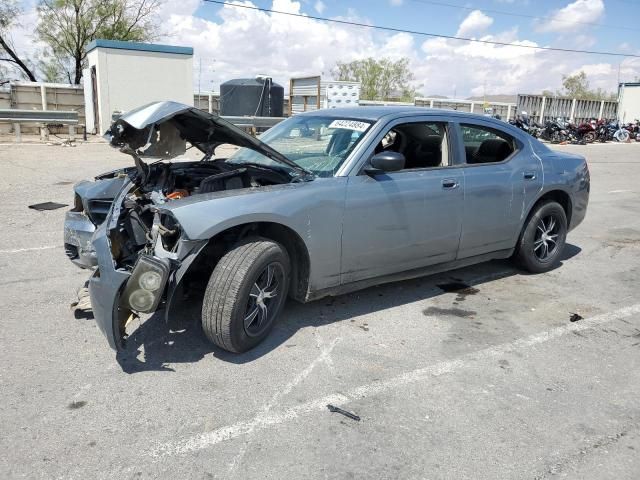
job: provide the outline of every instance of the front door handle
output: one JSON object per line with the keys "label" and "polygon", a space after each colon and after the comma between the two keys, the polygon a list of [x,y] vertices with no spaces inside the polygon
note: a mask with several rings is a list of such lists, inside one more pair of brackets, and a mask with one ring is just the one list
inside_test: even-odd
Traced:
{"label": "front door handle", "polygon": [[534,171],[525,171],[523,174],[525,180],[534,180],[536,177],[536,172]]}
{"label": "front door handle", "polygon": [[442,185],[443,189],[453,189],[457,188],[460,184],[454,179],[448,178],[442,180]]}

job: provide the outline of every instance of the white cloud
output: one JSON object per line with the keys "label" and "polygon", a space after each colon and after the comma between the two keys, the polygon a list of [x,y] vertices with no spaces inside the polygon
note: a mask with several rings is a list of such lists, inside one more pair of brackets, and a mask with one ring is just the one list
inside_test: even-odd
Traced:
{"label": "white cloud", "polygon": [[600,19],[603,15],[605,10],[604,4],[602,0],[576,0],[561,9],[555,11],[551,14],[547,15],[548,19],[539,21],[536,26],[537,31],[542,32],[551,32],[564,33],[590,27],[584,23],[593,23]]}
{"label": "white cloud", "polygon": [[[504,94],[527,93],[560,87],[562,75],[570,73],[584,65],[594,63],[588,56],[521,48],[515,45],[537,46],[537,42],[521,37],[517,28],[496,32],[489,32],[494,20],[480,11],[474,11],[461,22],[458,31],[482,40],[505,42],[513,45],[503,46],[433,38],[427,40],[404,33],[385,34],[378,31],[225,6],[220,11],[220,17],[214,22],[188,15],[173,15],[168,22],[172,43],[194,46],[196,59],[203,58],[202,89],[207,90],[223,81],[263,73],[269,74],[286,88],[290,77],[321,74],[326,78],[331,78],[331,70],[337,61],[349,61],[370,56],[395,58],[408,57],[415,76],[415,84],[422,93],[452,95],[452,85],[456,85],[457,95],[463,97],[484,92]],[[612,91],[616,89],[617,69],[616,63],[610,73],[594,71],[593,84]],[[301,3],[288,0],[273,0],[273,9],[302,13]],[[345,18],[368,24],[368,19],[359,17],[353,10]],[[628,64],[628,77],[633,78],[633,71],[640,75],[640,65]]]}
{"label": "white cloud", "polygon": [[393,6],[399,6],[403,5],[404,1],[405,0],[389,0],[389,3]]}
{"label": "white cloud", "polygon": [[493,18],[483,13],[479,10],[473,10],[462,22],[459,27],[456,36],[468,37],[474,34],[482,33],[488,29],[494,22]]}
{"label": "white cloud", "polygon": [[317,13],[322,14],[325,10],[326,6],[324,2],[322,0],[318,0],[314,5],[314,9],[315,9]]}
{"label": "white cloud", "polygon": [[[426,39],[404,33],[388,34],[375,30],[233,7],[229,5],[219,8],[216,18],[209,20],[194,16],[200,5],[199,0],[184,0],[179,8],[174,1],[167,1],[162,10],[163,28],[169,34],[158,42],[194,47],[194,88],[198,88],[199,66],[202,62],[201,90],[218,89],[220,83],[234,78],[251,77],[261,73],[272,75],[274,80],[287,88],[289,79],[295,76],[320,75],[331,79],[331,71],[337,61],[348,61],[369,57],[409,58],[416,85],[423,94],[453,95],[453,84],[459,97],[483,93],[485,86],[488,94],[536,93],[542,90],[559,88],[562,76],[585,69],[592,86],[614,91],[617,87],[618,60],[604,63],[585,55],[520,48],[514,45],[537,46],[536,42],[522,36],[516,28],[496,32],[491,18],[481,13],[467,16],[459,26],[458,31],[464,31],[478,39],[511,43],[515,46],[503,46],[435,38]],[[15,45],[33,49],[31,35],[36,16],[34,11],[31,17],[24,16],[22,29],[14,34]],[[273,0],[271,7],[275,10],[303,13],[303,6],[313,12],[314,3],[288,0]],[[626,59],[620,63],[620,79],[630,81],[640,74],[640,59]],[[344,19],[370,24],[368,20],[350,9]],[[255,5],[249,1],[242,0],[242,4]]]}

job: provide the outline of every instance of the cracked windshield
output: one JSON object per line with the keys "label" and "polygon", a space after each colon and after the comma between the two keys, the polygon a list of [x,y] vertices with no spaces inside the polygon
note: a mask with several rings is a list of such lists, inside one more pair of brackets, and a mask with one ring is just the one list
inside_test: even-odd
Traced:
{"label": "cracked windshield", "polygon": [[[320,177],[330,177],[334,175],[363,136],[370,127],[372,122],[360,120],[338,118],[329,116],[325,117],[314,116],[310,117],[299,116],[288,119],[270,130],[260,137],[261,141],[267,144],[303,168]],[[256,163],[268,166],[288,167],[250,149],[241,148],[227,161],[231,163]]]}

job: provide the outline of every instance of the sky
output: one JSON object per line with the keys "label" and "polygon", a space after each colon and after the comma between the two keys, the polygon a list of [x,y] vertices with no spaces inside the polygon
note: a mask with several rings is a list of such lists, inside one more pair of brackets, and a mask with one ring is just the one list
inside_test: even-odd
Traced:
{"label": "sky", "polygon": [[[194,91],[218,91],[220,83],[235,78],[250,78],[262,73],[271,76],[287,90],[289,77],[320,75],[330,80],[337,61],[349,61],[368,57],[409,58],[415,86],[422,95],[441,95],[458,98],[496,94],[536,93],[561,88],[562,76],[585,71],[592,87],[616,92],[618,81],[632,81],[640,76],[640,58],[620,57],[527,49],[512,45],[546,46],[570,49],[593,50],[640,55],[640,24],[636,22],[639,0],[434,0],[246,0],[229,2],[300,14],[325,17],[408,30],[512,43],[507,47],[333,24],[321,21],[256,11],[197,0],[166,0],[157,13],[163,35],[157,43],[194,47]],[[18,50],[31,53],[38,48],[31,33],[37,20],[33,0],[25,0],[21,25],[11,33]]]}

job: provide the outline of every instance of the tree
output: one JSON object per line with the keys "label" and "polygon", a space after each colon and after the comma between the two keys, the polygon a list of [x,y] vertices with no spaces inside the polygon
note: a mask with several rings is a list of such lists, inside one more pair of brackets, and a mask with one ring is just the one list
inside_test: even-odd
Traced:
{"label": "tree", "polygon": [[[17,24],[16,19],[21,12],[21,10],[16,0],[3,0],[0,3],[0,61],[9,63],[19,68],[22,73],[31,81],[37,81],[32,71],[27,65],[25,61],[20,58],[13,45],[9,35],[9,29]],[[2,69],[6,72],[8,70]]]}
{"label": "tree", "polygon": [[38,9],[39,21],[35,35],[49,47],[45,64],[48,69],[48,76],[53,77],[63,75],[72,83],[79,84],[82,78],[82,71],[86,58],[86,46],[95,38],[130,41],[150,41],[157,37],[158,33],[154,12],[159,6],[162,0],[41,0]]}
{"label": "tree", "polygon": [[338,62],[332,72],[336,80],[343,81],[356,81],[361,83],[360,97],[365,100],[413,100],[415,96],[415,90],[409,83],[415,78],[409,68],[409,58],[404,58],[395,61],[385,58],[378,60],[371,57],[361,60],[356,60],[348,63]]}
{"label": "tree", "polygon": [[577,74],[568,76],[564,75],[562,78],[563,90],[557,92],[559,96],[590,100],[608,100],[615,99],[615,95],[600,88],[591,91],[587,76],[584,71],[581,71]]}

